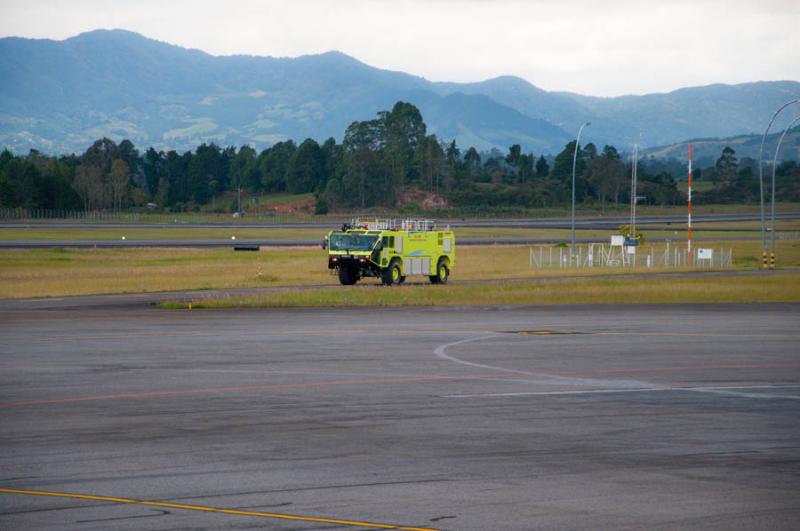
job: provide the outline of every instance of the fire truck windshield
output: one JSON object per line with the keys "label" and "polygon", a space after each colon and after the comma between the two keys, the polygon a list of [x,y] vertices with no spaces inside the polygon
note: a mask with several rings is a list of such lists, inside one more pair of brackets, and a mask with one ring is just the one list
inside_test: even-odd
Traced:
{"label": "fire truck windshield", "polygon": [[339,233],[333,233],[330,237],[330,250],[335,251],[370,251],[378,239],[378,235],[371,235]]}

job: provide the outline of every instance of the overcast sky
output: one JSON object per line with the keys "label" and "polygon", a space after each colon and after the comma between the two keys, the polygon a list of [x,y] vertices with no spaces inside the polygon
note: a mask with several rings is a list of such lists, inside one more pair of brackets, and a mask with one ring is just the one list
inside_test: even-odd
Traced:
{"label": "overcast sky", "polygon": [[668,91],[684,86],[800,78],[800,0],[697,0],[693,1],[603,0],[231,0],[0,0],[0,35],[61,39],[96,28],[124,28],[156,39],[218,55],[237,54],[293,56],[339,50],[373,66],[412,73],[436,81],[478,81],[504,74],[517,75],[544,89],[571,91],[589,95],[608,96]]}

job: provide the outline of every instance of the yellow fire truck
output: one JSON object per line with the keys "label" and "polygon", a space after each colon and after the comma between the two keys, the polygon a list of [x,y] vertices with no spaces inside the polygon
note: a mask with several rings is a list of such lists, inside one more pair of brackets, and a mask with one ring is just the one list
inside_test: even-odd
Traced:
{"label": "yellow fire truck", "polygon": [[382,220],[378,219],[367,221],[357,219],[342,226],[340,230],[329,231],[322,244],[323,249],[328,249],[328,269],[336,271],[341,284],[352,285],[362,278],[369,277],[379,278],[384,285],[401,284],[411,275],[428,276],[432,284],[446,284],[455,261],[455,236],[449,228],[439,229],[432,220]]}

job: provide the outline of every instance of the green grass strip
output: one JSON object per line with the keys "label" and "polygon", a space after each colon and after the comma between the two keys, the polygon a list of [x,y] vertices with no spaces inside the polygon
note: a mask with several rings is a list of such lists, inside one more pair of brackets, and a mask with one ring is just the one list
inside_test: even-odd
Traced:
{"label": "green grass strip", "polygon": [[688,303],[800,302],[800,274],[771,275],[767,273],[750,277],[716,276],[693,278],[645,278],[548,280],[523,283],[437,286],[420,284],[391,287],[372,286],[358,287],[339,287],[311,290],[264,293],[249,296],[213,298],[188,302],[164,302],[161,307],[171,309],[188,309],[219,308],[343,307],[462,306],[485,305],[568,304],[614,304],[637,303],[655,304]]}

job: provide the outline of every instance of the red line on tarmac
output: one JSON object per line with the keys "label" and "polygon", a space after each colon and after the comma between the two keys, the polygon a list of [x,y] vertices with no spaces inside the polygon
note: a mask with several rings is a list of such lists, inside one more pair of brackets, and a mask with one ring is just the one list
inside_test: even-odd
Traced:
{"label": "red line on tarmac", "polygon": [[106,395],[61,398],[57,399],[24,400],[14,402],[0,403],[0,409],[6,409],[25,406],[61,404],[124,399],[157,398],[220,393],[244,393],[252,391],[315,388],[338,386],[426,382],[453,381],[483,379],[489,377],[497,379],[498,375],[473,375],[471,376],[433,376],[401,377],[374,379],[321,381],[304,383],[276,384],[207,388],[119,393]]}
{"label": "red line on tarmac", "polygon": [[454,376],[423,376],[382,378],[374,379],[321,381],[304,383],[274,384],[154,391],[132,392],[105,395],[17,401],[13,402],[0,403],[0,409],[8,409],[27,406],[63,404],[128,399],[163,398],[207,394],[244,393],[254,391],[294,389],[309,389],[342,386],[373,385],[377,384],[463,381],[487,379],[513,379],[522,376],[589,376],[597,374],[664,372],[676,372],[697,370],[744,369],[767,368],[793,368],[800,367],[798,364],[726,364],[673,367],[652,367],[617,369],[601,369],[581,371],[530,372],[518,371],[489,374]]}

